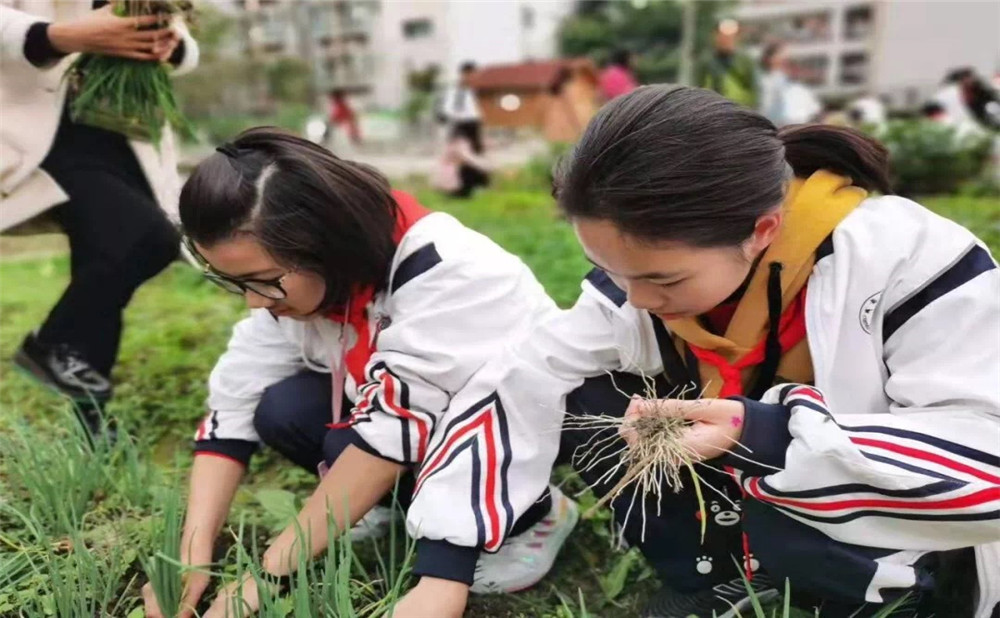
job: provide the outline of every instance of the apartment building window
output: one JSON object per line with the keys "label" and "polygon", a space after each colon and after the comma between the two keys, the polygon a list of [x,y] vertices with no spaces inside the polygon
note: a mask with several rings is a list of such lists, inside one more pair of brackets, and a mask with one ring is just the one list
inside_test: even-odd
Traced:
{"label": "apartment building window", "polygon": [[831,17],[829,12],[816,12],[769,19],[748,20],[741,24],[743,41],[748,45],[753,46],[762,45],[772,41],[779,41],[797,43],[812,43],[829,41],[831,37]]}
{"label": "apartment building window", "polygon": [[866,39],[870,36],[873,23],[872,9],[868,6],[860,6],[849,9],[846,14],[845,24],[846,36],[847,40],[861,40]]}
{"label": "apartment building window", "polygon": [[841,61],[841,84],[846,85],[863,85],[867,83],[869,75],[869,56],[865,53],[852,53],[843,55]]}
{"label": "apartment building window", "polygon": [[534,28],[536,19],[536,12],[534,8],[527,6],[521,6],[521,26],[526,30],[530,30]]}
{"label": "apartment building window", "polygon": [[810,55],[808,56],[791,58],[790,60],[795,69],[794,73],[797,79],[810,86],[819,87],[826,85],[827,81],[827,73],[829,65],[829,58],[824,55]]}
{"label": "apartment building window", "polygon": [[831,35],[830,24],[830,14],[826,12],[800,16],[792,19],[784,25],[782,37],[788,40],[800,42],[824,42],[829,40]]}
{"label": "apartment building window", "polygon": [[430,37],[433,33],[433,24],[431,20],[426,18],[405,20],[402,24],[402,29],[404,38],[409,39],[417,39]]}

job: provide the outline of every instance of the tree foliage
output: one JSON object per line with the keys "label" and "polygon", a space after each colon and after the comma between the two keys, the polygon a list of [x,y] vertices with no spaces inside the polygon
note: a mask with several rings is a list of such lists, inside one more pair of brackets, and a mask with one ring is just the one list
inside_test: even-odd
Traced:
{"label": "tree foliage", "polygon": [[[669,0],[607,2],[603,0],[590,0],[579,3],[576,12],[565,20],[559,31],[560,52],[566,56],[588,56],[600,64],[605,63],[615,49],[624,48],[637,54],[636,72],[643,83],[669,82],[677,80],[680,63],[680,48],[682,35],[683,7],[681,2]],[[716,18],[733,3],[714,0],[699,0],[694,2],[696,9],[695,53],[709,48]]]}

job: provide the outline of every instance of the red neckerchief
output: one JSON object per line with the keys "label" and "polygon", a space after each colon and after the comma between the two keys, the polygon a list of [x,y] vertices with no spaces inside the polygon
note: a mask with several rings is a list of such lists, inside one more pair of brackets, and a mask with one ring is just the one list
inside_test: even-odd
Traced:
{"label": "red neckerchief", "polygon": [[[721,355],[713,351],[688,344],[691,351],[701,362],[705,362],[717,368],[723,381],[718,397],[723,398],[743,394],[742,370],[764,362],[766,338],[736,362],[730,363]],[[806,288],[803,288],[782,314],[779,323],[779,337],[782,353],[786,352],[806,337],[805,308]]]}
{"label": "red neckerchief", "polygon": [[704,318],[709,327],[709,330],[716,334],[724,335],[739,305],[739,300],[726,303],[724,303],[705,313]]}
{"label": "red neckerchief", "polygon": [[[367,307],[374,300],[375,290],[373,286],[353,289],[346,311],[332,311],[326,316],[335,322],[351,325],[358,337],[353,347],[346,352],[344,359],[348,371],[358,386],[365,384],[364,371],[374,351],[370,329]],[[393,241],[397,246],[413,224],[432,212],[420,205],[414,197],[405,192],[393,190],[392,195],[398,207],[395,228],[393,234]]]}

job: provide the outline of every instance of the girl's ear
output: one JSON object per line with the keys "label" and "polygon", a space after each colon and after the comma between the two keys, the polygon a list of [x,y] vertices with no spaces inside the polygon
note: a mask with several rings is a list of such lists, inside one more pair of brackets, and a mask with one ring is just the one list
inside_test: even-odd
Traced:
{"label": "girl's ear", "polygon": [[755,223],[753,234],[751,236],[744,245],[744,250],[747,256],[747,259],[751,261],[769,246],[778,237],[783,219],[783,212],[779,209],[770,213],[760,216]]}

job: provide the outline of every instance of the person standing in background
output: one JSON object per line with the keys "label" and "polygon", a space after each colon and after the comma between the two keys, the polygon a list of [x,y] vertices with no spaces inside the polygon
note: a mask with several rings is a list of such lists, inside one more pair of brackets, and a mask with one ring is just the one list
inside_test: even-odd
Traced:
{"label": "person standing in background", "polygon": [[702,62],[701,75],[698,83],[703,87],[713,90],[735,102],[751,108],[757,108],[757,73],[754,60],[738,50],[739,23],[732,19],[726,19],[719,22],[714,36],[714,49],[711,55]]}
{"label": "person standing in background", "polygon": [[474,90],[470,85],[470,79],[477,69],[476,64],[470,61],[461,64],[459,82],[446,90],[438,101],[437,114],[439,121],[448,126],[448,136],[454,134],[456,125],[464,125],[462,132],[469,136],[475,147],[476,154],[482,154],[482,118]]}
{"label": "person standing in background", "polygon": [[361,145],[361,134],[357,114],[347,101],[346,94],[343,89],[335,89],[328,92],[330,108],[326,131],[323,137],[323,143],[327,145],[337,126],[342,128],[353,145]]}
{"label": "person standing in background", "polygon": [[878,97],[872,94],[866,94],[849,103],[847,112],[851,125],[857,127],[863,127],[867,126],[872,127],[879,131],[885,128],[888,118],[888,113],[884,102]]}
{"label": "person standing in background", "polygon": [[758,97],[760,113],[766,117],[778,127],[814,121],[822,111],[822,106],[816,96],[809,87],[794,79],[794,68],[789,61],[785,44],[781,42],[772,42],[765,47],[760,61],[761,73],[758,83],[759,87]]}
{"label": "person standing in background", "polygon": [[982,133],[986,130],[1000,130],[1000,95],[995,91],[968,66],[950,71],[944,80],[944,86],[933,96],[933,102],[942,108],[947,123],[958,128],[961,133]]}
{"label": "person standing in background", "polygon": [[107,2],[54,3],[40,0],[29,3],[34,15],[0,5],[3,68],[0,91],[4,122],[0,131],[2,198],[0,202],[0,230],[7,230],[44,214],[54,219],[69,238],[71,261],[70,284],[38,330],[26,336],[14,358],[16,366],[38,381],[75,401],[80,419],[92,434],[101,430],[103,405],[112,395],[111,372],[117,358],[123,325],[122,313],[137,288],[169,265],[178,255],[180,243],[175,226],[179,182],[172,134],[167,129],[158,148],[149,143],[130,140],[123,134],[75,122],[68,112],[66,69],[79,52],[108,55],[148,62],[170,62],[176,75],[192,70],[198,63],[199,47],[179,18],[162,27],[158,16],[116,17]]}
{"label": "person standing in background", "polygon": [[632,91],[639,85],[632,68],[634,58],[632,53],[624,49],[616,49],[612,53],[606,67],[602,70],[599,80],[599,86],[602,97],[605,102]]}
{"label": "person standing in background", "polygon": [[788,60],[784,43],[778,42],[772,42],[765,46],[760,61],[762,73],[759,82],[759,112],[777,126],[783,126],[785,117],[784,94],[790,80],[788,72]]}

